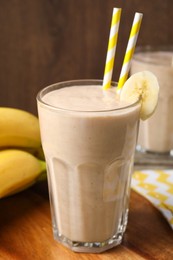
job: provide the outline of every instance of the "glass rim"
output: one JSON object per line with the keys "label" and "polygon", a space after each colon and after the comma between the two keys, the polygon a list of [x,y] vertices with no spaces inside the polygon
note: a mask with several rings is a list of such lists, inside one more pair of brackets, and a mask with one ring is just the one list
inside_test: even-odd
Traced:
{"label": "glass rim", "polygon": [[[148,54],[160,51],[167,53],[165,52],[172,52],[173,55],[173,45],[169,45],[169,44],[167,45],[144,45],[138,46],[136,47],[135,52],[133,56],[133,60],[134,60],[145,63],[153,64],[159,66],[163,66],[162,64],[160,64],[155,60],[151,58],[150,60],[146,60],[145,57],[139,57],[138,54],[141,53],[147,54],[148,52]],[[170,67],[172,66],[168,64],[164,64],[164,66],[164,67],[167,66],[165,67]]]}
{"label": "glass rim", "polygon": [[[78,80],[73,79],[75,80],[62,81],[55,83],[52,84],[45,87],[39,91],[36,97],[37,102],[41,104],[49,109],[53,110],[66,112],[83,113],[105,113],[119,111],[134,107],[140,102],[140,99],[131,104],[118,108],[109,109],[101,110],[79,110],[62,108],[57,106],[52,105],[44,101],[43,100],[43,96],[50,92],[60,88],[67,87],[71,87],[75,85],[76,86],[77,85],[82,87],[83,86],[93,85],[93,84],[102,86],[103,80],[95,79],[76,79]],[[117,82],[111,81],[111,86],[113,87],[117,87]]]}

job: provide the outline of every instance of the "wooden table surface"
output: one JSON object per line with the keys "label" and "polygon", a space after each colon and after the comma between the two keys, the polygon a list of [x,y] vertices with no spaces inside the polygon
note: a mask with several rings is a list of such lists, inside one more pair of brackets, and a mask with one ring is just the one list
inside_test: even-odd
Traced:
{"label": "wooden table surface", "polygon": [[94,254],[74,253],[54,240],[52,234],[50,212],[49,201],[47,187],[47,183],[44,182],[11,197],[0,200],[0,260],[55,260],[59,259],[64,260],[68,259],[77,260],[83,259],[108,260],[110,259],[125,260],[159,259],[172,260],[173,258],[173,232],[161,214],[145,199],[133,191],[131,193],[130,210],[128,226],[123,242],[120,246],[100,254]]}

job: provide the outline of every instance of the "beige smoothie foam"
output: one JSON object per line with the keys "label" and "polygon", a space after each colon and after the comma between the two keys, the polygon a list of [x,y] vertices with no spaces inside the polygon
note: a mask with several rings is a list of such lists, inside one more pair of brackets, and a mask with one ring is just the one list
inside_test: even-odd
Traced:
{"label": "beige smoothie foam", "polygon": [[[47,93],[43,98],[44,102],[54,107],[62,109],[56,109],[53,114],[51,109],[45,109],[44,106],[40,107],[39,116],[42,122],[47,122],[41,125],[43,135],[42,142],[45,151],[48,167],[51,171],[52,176],[49,180],[49,184],[56,198],[52,202],[55,208],[54,213],[56,222],[60,233],[72,241],[83,241],[85,242],[104,241],[112,237],[119,229],[122,223],[127,217],[129,194],[129,185],[137,134],[140,105],[130,106],[126,103],[118,101],[114,87],[106,91],[102,91],[101,86],[76,86],[64,88]],[[127,108],[114,110],[117,108],[121,108],[127,106]]]}

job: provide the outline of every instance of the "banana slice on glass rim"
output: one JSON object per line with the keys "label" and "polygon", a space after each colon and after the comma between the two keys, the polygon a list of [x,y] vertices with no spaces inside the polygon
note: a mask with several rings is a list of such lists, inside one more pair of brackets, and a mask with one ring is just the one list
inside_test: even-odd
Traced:
{"label": "banana slice on glass rim", "polygon": [[159,86],[158,81],[155,75],[149,71],[142,71],[132,75],[125,83],[120,93],[120,100],[125,101],[132,103],[137,102],[135,101],[140,100],[141,104],[140,119],[145,120],[151,116],[154,112],[156,108],[158,102],[159,90]]}

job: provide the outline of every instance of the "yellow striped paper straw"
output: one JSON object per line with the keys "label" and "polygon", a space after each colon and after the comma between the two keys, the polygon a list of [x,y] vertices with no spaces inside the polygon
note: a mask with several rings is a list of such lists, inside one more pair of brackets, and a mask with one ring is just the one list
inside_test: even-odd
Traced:
{"label": "yellow striped paper straw", "polygon": [[128,43],[126,50],[125,56],[124,59],[122,68],[119,79],[118,86],[117,90],[120,91],[124,84],[127,79],[130,68],[130,65],[131,61],[135,48],[139,32],[142,19],[143,15],[142,13],[135,13],[135,15],[132,26]]}
{"label": "yellow striped paper straw", "polygon": [[113,12],[112,16],[111,27],[110,31],[108,47],[106,61],[104,74],[103,83],[103,90],[110,88],[113,70],[114,61],[116,48],[118,36],[118,32],[120,20],[121,12],[121,8],[113,8]]}

